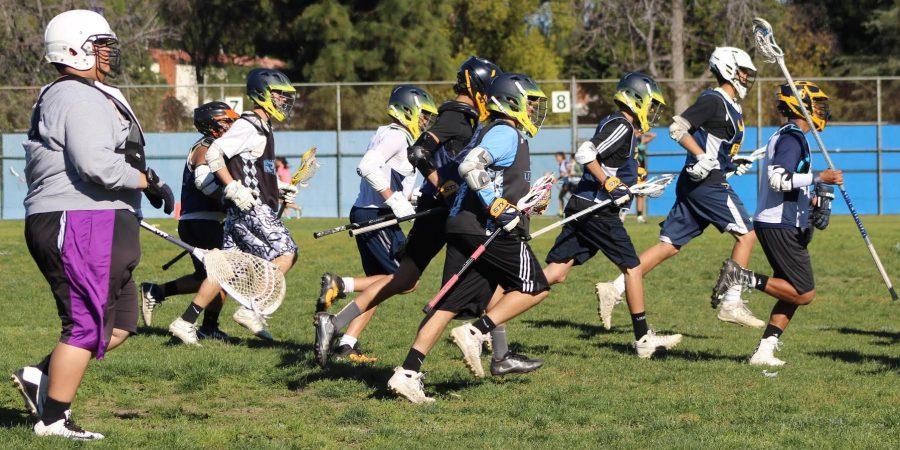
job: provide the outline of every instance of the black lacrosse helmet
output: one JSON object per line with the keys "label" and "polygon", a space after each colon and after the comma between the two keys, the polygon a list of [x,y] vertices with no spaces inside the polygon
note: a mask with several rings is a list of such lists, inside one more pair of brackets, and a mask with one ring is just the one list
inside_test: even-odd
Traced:
{"label": "black lacrosse helmet", "polygon": [[195,128],[205,136],[216,138],[220,137],[239,116],[228,104],[220,101],[215,101],[202,104],[194,110],[193,117]]}
{"label": "black lacrosse helmet", "polygon": [[495,64],[486,59],[475,56],[471,56],[460,65],[457,74],[457,82],[454,89],[457,94],[466,95],[473,99],[474,103],[480,114],[480,120],[484,120],[488,117],[487,106],[487,90],[493,78],[502,73],[501,69]]}

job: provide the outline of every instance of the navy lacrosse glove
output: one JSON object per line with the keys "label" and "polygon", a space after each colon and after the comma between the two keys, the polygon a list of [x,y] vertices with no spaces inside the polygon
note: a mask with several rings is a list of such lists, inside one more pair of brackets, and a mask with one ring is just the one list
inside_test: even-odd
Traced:
{"label": "navy lacrosse glove", "polygon": [[833,187],[824,183],[817,182],[814,189],[814,193],[818,203],[813,208],[810,218],[813,225],[820,230],[825,230],[829,223],[833,201],[835,197]]}

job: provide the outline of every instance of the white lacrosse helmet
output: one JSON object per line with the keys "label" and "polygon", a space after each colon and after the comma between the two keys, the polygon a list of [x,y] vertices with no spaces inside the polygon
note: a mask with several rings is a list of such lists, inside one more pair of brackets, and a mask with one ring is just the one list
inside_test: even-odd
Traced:
{"label": "white lacrosse helmet", "polygon": [[70,10],[55,16],[47,25],[44,36],[45,60],[51,63],[56,63],[71,67],[78,70],[87,70],[93,68],[96,63],[96,54],[94,50],[94,41],[105,40],[119,41],[105,18],[97,12],[86,10]]}
{"label": "white lacrosse helmet", "polygon": [[[748,54],[744,51],[738,48],[732,47],[717,47],[713,52],[709,61],[711,72],[721,80],[729,82],[735,89],[740,99],[743,99],[752,85],[756,75],[757,70]],[[738,68],[747,73],[747,83],[741,82],[738,73]]]}

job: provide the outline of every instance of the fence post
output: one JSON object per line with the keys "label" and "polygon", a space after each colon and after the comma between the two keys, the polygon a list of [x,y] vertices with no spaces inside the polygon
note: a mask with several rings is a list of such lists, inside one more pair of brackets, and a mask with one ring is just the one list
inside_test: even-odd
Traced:
{"label": "fence post", "polygon": [[577,96],[576,98],[577,91],[576,78],[573,76],[570,83],[571,111],[571,150],[567,153],[574,153],[577,147],[577,136],[578,132],[577,129],[578,125],[577,110]]}
{"label": "fence post", "polygon": [[336,85],[336,167],[336,183],[337,215],[338,219],[342,217],[341,200],[341,146],[340,142],[342,129],[341,120],[341,84],[339,81]]}
{"label": "fence post", "polygon": [[876,173],[877,195],[877,215],[883,215],[882,202],[882,128],[882,81],[879,76],[876,80],[877,121],[876,126]]}

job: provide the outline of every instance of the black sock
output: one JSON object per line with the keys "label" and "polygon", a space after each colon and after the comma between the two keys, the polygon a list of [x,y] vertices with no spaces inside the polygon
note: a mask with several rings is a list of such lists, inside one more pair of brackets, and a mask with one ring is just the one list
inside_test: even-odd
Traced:
{"label": "black sock", "polygon": [[473,323],[473,326],[477,329],[483,334],[489,333],[498,326],[486,315],[484,315],[478,320]]}
{"label": "black sock", "polygon": [[769,278],[768,276],[759,274],[755,274],[755,281],[754,288],[760,291],[764,291],[768,282]]}
{"label": "black sock", "polygon": [[419,351],[414,348],[411,348],[408,353],[404,362],[402,365],[403,369],[418,372],[422,371],[420,370],[425,358],[425,355]]}
{"label": "black sock", "polygon": [[39,369],[43,374],[48,375],[49,373],[49,366],[52,353],[45,356],[45,357],[41,362],[35,365],[35,367]]}
{"label": "black sock", "polygon": [[214,330],[218,328],[221,309],[211,310],[213,309],[207,309],[204,314],[202,322],[201,328],[208,330]]}
{"label": "black sock", "polygon": [[636,340],[640,340],[643,336],[647,334],[648,330],[648,325],[647,325],[645,312],[641,312],[639,313],[631,314],[631,316],[635,338]]}
{"label": "black sock", "polygon": [[49,425],[65,417],[65,412],[70,409],[71,403],[69,402],[60,402],[48,396],[44,402],[41,419],[45,425]]}
{"label": "black sock", "polygon": [[203,310],[203,308],[198,305],[191,303],[182,315],[181,318],[186,321],[190,323],[196,323],[198,317]]}
{"label": "black sock", "polygon": [[778,338],[782,335],[784,330],[772,324],[768,324],[765,330],[763,336],[763,340],[771,336]]}

